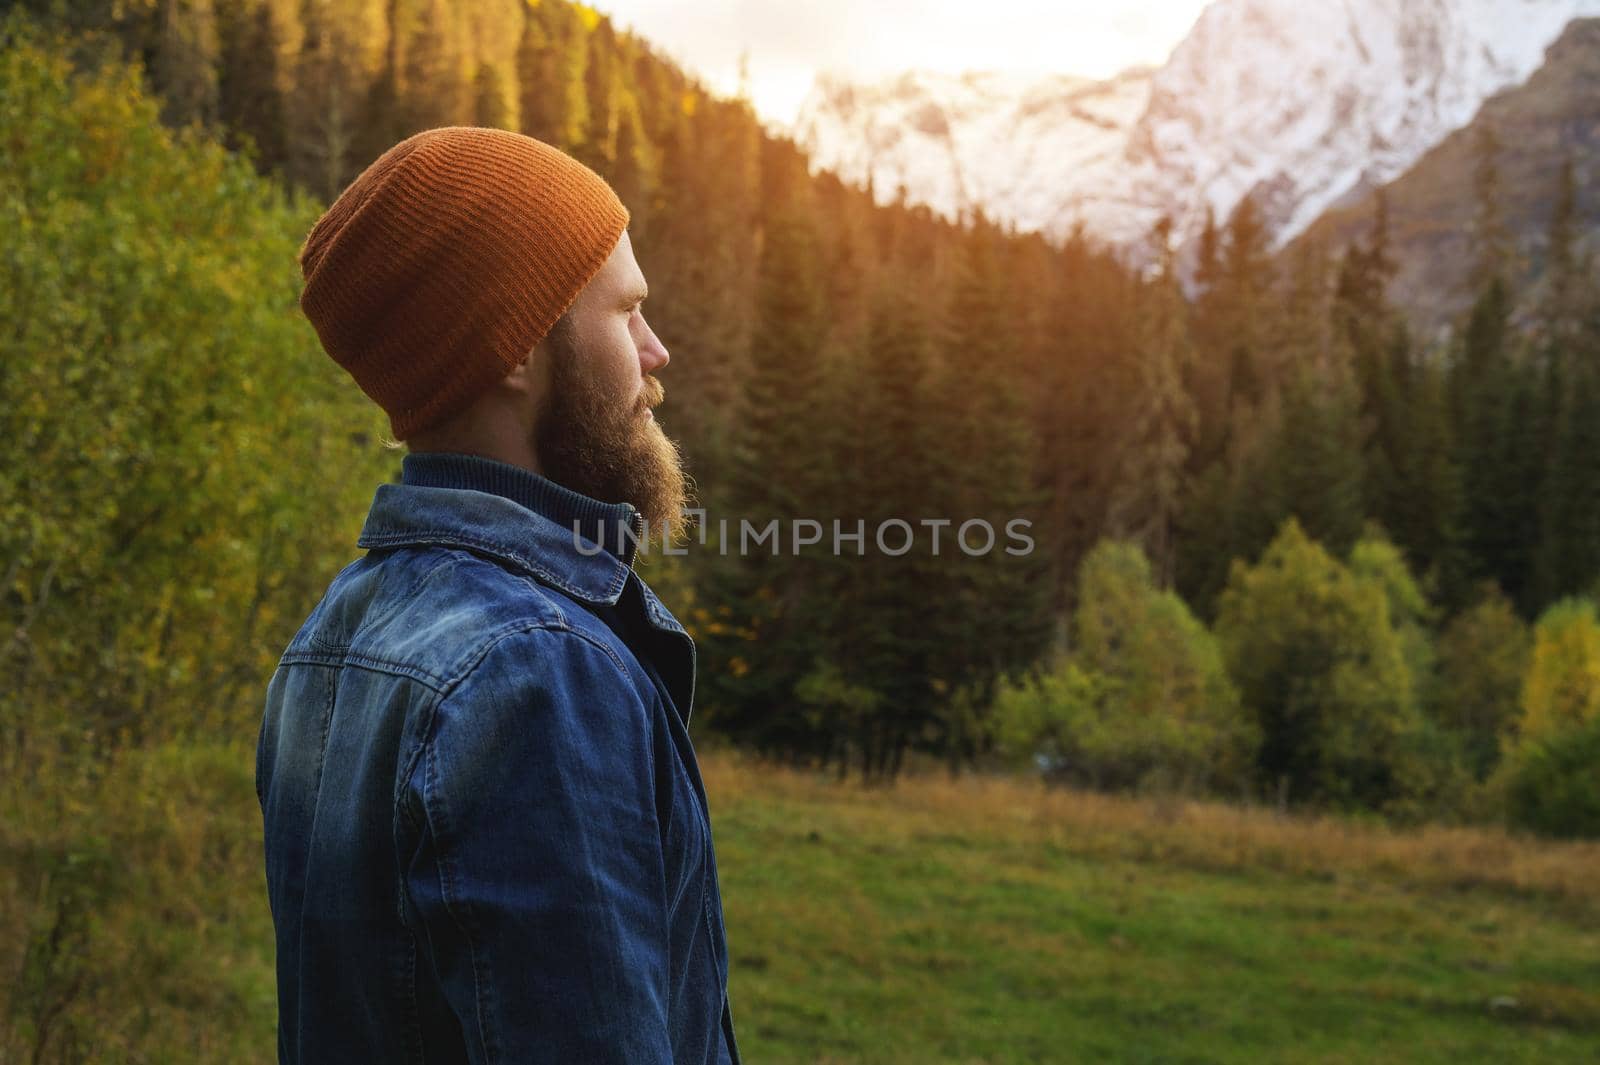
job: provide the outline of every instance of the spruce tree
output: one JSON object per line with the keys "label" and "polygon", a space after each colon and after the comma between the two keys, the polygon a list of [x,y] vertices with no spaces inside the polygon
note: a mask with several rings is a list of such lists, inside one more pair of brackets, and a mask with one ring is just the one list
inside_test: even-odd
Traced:
{"label": "spruce tree", "polygon": [[1399,488],[1385,512],[1385,524],[1405,552],[1412,567],[1421,574],[1424,586],[1449,610],[1464,608],[1473,591],[1473,571],[1464,541],[1465,496],[1457,442],[1447,391],[1447,368],[1434,361],[1423,361],[1405,342],[1402,328],[1397,344],[1409,353],[1400,356],[1410,361],[1406,445],[1397,457],[1396,477]]}
{"label": "spruce tree", "polygon": [[1197,430],[1197,411],[1184,383],[1194,356],[1188,325],[1188,307],[1180,289],[1170,243],[1171,221],[1163,218],[1152,234],[1159,258],[1156,276],[1144,289],[1144,308],[1140,316],[1137,410],[1128,425],[1119,458],[1120,479],[1107,516],[1107,535],[1137,541],[1152,565],[1158,587],[1171,588],[1174,579],[1176,527],[1183,494],[1188,454]]}
{"label": "spruce tree", "polygon": [[568,151],[581,140],[589,118],[583,89],[588,52],[583,28],[574,7],[561,3],[525,4],[524,26],[516,57],[522,132]]}
{"label": "spruce tree", "polygon": [[575,156],[603,175],[610,175],[615,164],[620,111],[619,60],[617,39],[609,19],[602,17],[587,39],[587,63],[584,71],[583,88],[588,114],[581,141],[573,148]]}
{"label": "spruce tree", "polygon": [[847,680],[878,695],[881,706],[858,741],[864,777],[891,777],[902,753],[918,732],[936,719],[937,690],[932,683],[947,647],[940,634],[927,627],[929,601],[937,601],[939,572],[918,527],[928,507],[937,474],[930,458],[938,445],[924,412],[931,404],[932,339],[919,302],[904,275],[884,273],[875,285],[867,344],[861,355],[856,420],[841,458],[856,472],[841,510],[845,519],[863,522],[868,542],[862,557],[841,557],[840,567],[849,580],[842,590],[840,665]]}
{"label": "spruce tree", "polygon": [[[797,520],[824,517],[821,497],[828,466],[821,448],[827,441],[814,431],[816,406],[823,390],[822,352],[826,323],[816,249],[816,228],[807,204],[800,200],[779,211],[765,226],[757,294],[757,327],[752,335],[751,367],[725,496],[731,512],[707,515],[714,524],[708,527],[707,609],[713,614],[709,652],[708,697],[719,704],[716,714],[727,732],[771,749],[793,750],[816,742],[792,710],[795,687],[825,652],[826,623],[818,616],[827,568],[814,551],[797,557],[791,534]],[[757,543],[744,535],[744,522],[759,532],[776,522],[777,540]]]}
{"label": "spruce tree", "polygon": [[505,79],[498,67],[487,63],[479,64],[473,85],[473,124],[482,127],[514,130],[518,125]]}
{"label": "spruce tree", "polygon": [[1543,430],[1540,422],[1539,379],[1526,362],[1515,357],[1516,338],[1510,328],[1511,292],[1499,276],[1493,276],[1472,308],[1452,366],[1452,400],[1457,427],[1457,464],[1463,475],[1464,506],[1462,529],[1472,579],[1494,579],[1525,613],[1534,609],[1537,594],[1531,573],[1537,534],[1544,460],[1538,449]]}
{"label": "spruce tree", "polygon": [[1194,274],[1196,297],[1192,315],[1191,333],[1196,353],[1187,367],[1184,384],[1196,404],[1197,428],[1189,456],[1189,473],[1196,476],[1219,457],[1225,445],[1228,407],[1228,366],[1226,361],[1228,324],[1225,312],[1228,300],[1222,288],[1222,238],[1208,204],[1202,230],[1198,238]]}
{"label": "spruce tree", "polygon": [[1496,277],[1507,286],[1517,283],[1514,241],[1505,221],[1503,206],[1503,187],[1499,165],[1502,146],[1498,132],[1492,122],[1477,123],[1477,134],[1474,144],[1474,169],[1473,182],[1475,205],[1471,232],[1472,260],[1469,281],[1473,295],[1483,294]]}
{"label": "spruce tree", "polygon": [[400,89],[403,124],[408,133],[441,126],[471,124],[473,106],[472,91],[464,66],[467,48],[461,23],[465,13],[445,0],[417,0],[408,14],[398,17],[394,32],[401,35]]}
{"label": "spruce tree", "polygon": [[1538,609],[1564,596],[1578,594],[1589,588],[1600,575],[1600,373],[1594,365],[1575,368],[1564,389],[1541,511],[1541,538],[1537,556],[1533,605]]}
{"label": "spruce tree", "polygon": [[[1368,241],[1352,244],[1342,257],[1330,309],[1335,345],[1353,373],[1364,446],[1363,506],[1365,513],[1375,518],[1390,534],[1405,540],[1398,531],[1409,495],[1421,487],[1409,482],[1401,473],[1413,446],[1414,416],[1407,390],[1409,337],[1402,320],[1385,296],[1392,268],[1388,248],[1386,199],[1381,198]],[[1417,562],[1408,545],[1408,555]]]}
{"label": "spruce tree", "polygon": [[[929,382],[929,399],[921,407],[919,436],[928,443],[921,460],[928,468],[929,484],[921,502],[925,516],[951,523],[942,529],[939,554],[918,544],[923,600],[938,607],[930,610],[921,635],[934,648],[934,682],[928,710],[939,719],[942,734],[938,744],[952,771],[988,747],[987,719],[999,678],[1028,664],[1043,651],[1052,630],[1049,608],[1053,590],[1049,555],[1038,542],[1041,512],[1034,484],[1037,473],[1037,439],[1029,426],[1018,377],[1018,327],[1008,290],[1011,281],[996,248],[1004,238],[979,214],[964,240],[947,308],[942,357]],[[975,551],[992,535],[989,549],[967,554],[967,529]]]}
{"label": "spruce tree", "polygon": [[1362,493],[1365,476],[1362,433],[1357,412],[1357,395],[1352,381],[1344,374],[1328,375],[1301,368],[1295,371],[1287,389],[1268,476],[1260,497],[1280,518],[1294,516],[1307,535],[1339,554],[1346,553],[1360,534],[1364,516]]}
{"label": "spruce tree", "polygon": [[218,112],[226,144],[234,150],[253,152],[256,169],[264,172],[283,168],[287,160],[287,134],[286,111],[280,83],[281,35],[271,4],[262,0],[254,5],[226,5],[220,10],[217,25],[219,41],[218,79]]}

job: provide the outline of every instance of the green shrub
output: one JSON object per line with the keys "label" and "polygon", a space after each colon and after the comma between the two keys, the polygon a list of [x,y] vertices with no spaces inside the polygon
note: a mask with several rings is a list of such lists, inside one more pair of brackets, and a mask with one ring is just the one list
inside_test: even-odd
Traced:
{"label": "green shrub", "polygon": [[1074,618],[1073,653],[1042,677],[1002,687],[996,711],[1006,746],[1042,755],[1053,775],[1101,789],[1194,792],[1209,790],[1231,791],[1241,783],[1253,758],[1258,733],[1242,711],[1214,639],[1175,593],[1155,588],[1147,559],[1134,544],[1105,540],[1086,557],[1079,571],[1079,604]]}
{"label": "green shrub", "polygon": [[1264,787],[1270,790],[1287,785],[1289,798],[1349,809],[1381,809],[1387,804],[1412,801],[1432,785],[1417,778],[1419,745],[1416,734],[1425,726],[1418,708],[1415,670],[1424,657],[1407,625],[1395,625],[1396,587],[1392,573],[1380,580],[1368,574],[1389,569],[1373,561],[1363,566],[1370,573],[1358,576],[1306,535],[1296,520],[1290,517],[1258,561],[1250,565],[1236,559],[1220,599],[1216,631],[1231,677],[1263,732],[1258,765]]}
{"label": "green shrub", "polygon": [[1578,725],[1526,739],[1513,753],[1506,781],[1507,815],[1512,824],[1546,835],[1570,838],[1600,838],[1600,716]]}
{"label": "green shrub", "polygon": [[38,752],[53,744],[100,749],[190,731],[250,732],[272,663],[333,573],[355,554],[354,540],[374,483],[387,479],[395,458],[378,446],[382,417],[324,352],[299,308],[298,247],[320,206],[282,189],[197,132],[164,129],[136,70],[114,63],[76,72],[71,41],[52,37],[15,11],[0,26],[0,428],[0,699],[0,773],[28,774]]}
{"label": "green shrub", "polygon": [[1516,731],[1521,738],[1535,738],[1564,731],[1600,716],[1600,620],[1594,601],[1579,597],[1569,597],[1553,603],[1541,614],[1535,626],[1531,657],[1521,692],[1522,713]]}
{"label": "green shrub", "polygon": [[0,971],[17,976],[0,986],[0,1061],[64,1063],[267,1061],[273,1053],[276,1009],[271,923],[260,857],[260,814],[253,787],[254,745],[236,741],[225,744],[179,742],[124,751],[96,765],[91,775],[62,777],[59,764],[49,769],[45,788],[23,788],[8,780],[0,791]]}
{"label": "green shrub", "polygon": [[1439,638],[1437,662],[1428,697],[1433,716],[1460,744],[1466,764],[1476,781],[1486,780],[1499,762],[1503,742],[1512,734],[1520,715],[1519,696],[1528,665],[1531,640],[1529,628],[1516,614],[1508,598],[1492,583],[1477,603],[1453,617]]}

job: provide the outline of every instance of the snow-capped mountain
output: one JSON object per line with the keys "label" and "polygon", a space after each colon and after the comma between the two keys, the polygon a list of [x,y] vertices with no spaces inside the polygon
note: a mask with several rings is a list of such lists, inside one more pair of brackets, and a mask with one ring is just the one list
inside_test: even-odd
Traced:
{"label": "snow-capped mountain", "polygon": [[1486,97],[1528,79],[1570,19],[1600,13],[1598,0],[1213,0],[1160,70],[1132,70],[1101,83],[1064,75],[1033,81],[992,74],[949,76],[914,72],[879,84],[854,84],[835,74],[820,74],[797,119],[794,135],[818,167],[873,186],[879,202],[890,202],[903,182],[909,197],[953,218],[972,206],[1023,229],[1061,237],[1080,221],[1090,235],[1116,245],[1137,246],[1162,214],[1171,214],[1180,240],[1199,232],[1207,206],[1223,220],[1246,194],[1253,194],[1280,246],[1332,205],[1396,177],[1447,134],[1469,122]]}
{"label": "snow-capped mountain", "polygon": [[857,84],[831,73],[819,74],[797,120],[796,140],[811,151],[813,165],[831,168],[848,180],[865,182],[870,175],[879,202],[892,202],[903,183],[908,197],[953,218],[974,206],[1026,228],[1041,228],[1065,200],[1093,196],[1123,170],[1129,132],[1148,105],[1151,70],[1133,69],[1104,82],[1066,75],[1038,79],[988,72],[953,75],[913,71],[879,84]]}

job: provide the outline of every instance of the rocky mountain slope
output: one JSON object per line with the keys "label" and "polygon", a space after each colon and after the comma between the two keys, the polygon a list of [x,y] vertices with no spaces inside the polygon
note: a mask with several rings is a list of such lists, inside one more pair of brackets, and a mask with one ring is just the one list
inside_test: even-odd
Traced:
{"label": "rocky mountain slope", "polygon": [[[1475,176],[1481,151],[1480,132],[1489,129],[1500,149],[1495,158],[1502,221],[1516,243],[1515,269],[1520,289],[1532,291],[1542,270],[1561,167],[1571,159],[1580,244],[1600,255],[1600,18],[1574,21],[1550,48],[1546,62],[1525,83],[1488,99],[1469,125],[1447,136],[1386,188],[1397,269],[1390,295],[1423,329],[1437,329],[1468,303],[1476,209]],[[1374,211],[1374,195],[1369,191],[1353,201],[1332,209],[1311,225],[1299,240],[1319,239],[1334,249],[1368,233]]]}

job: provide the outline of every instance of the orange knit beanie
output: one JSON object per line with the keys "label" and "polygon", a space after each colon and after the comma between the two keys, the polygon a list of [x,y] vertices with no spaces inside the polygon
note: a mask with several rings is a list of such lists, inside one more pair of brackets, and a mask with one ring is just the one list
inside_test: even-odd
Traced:
{"label": "orange knit beanie", "polygon": [[397,440],[457,412],[529,354],[611,255],[630,219],[627,210],[601,175],[552,146],[521,134],[490,128],[449,126],[419,132],[388,149],[356,178],[314,225],[298,255],[306,283],[299,303],[329,355],[352,375],[365,393],[387,412]]}

